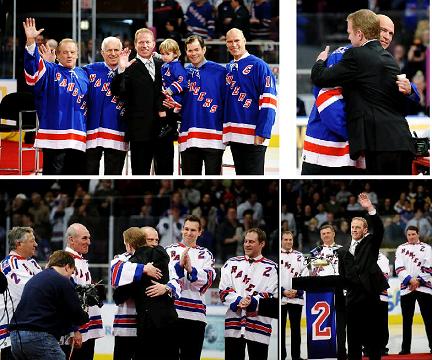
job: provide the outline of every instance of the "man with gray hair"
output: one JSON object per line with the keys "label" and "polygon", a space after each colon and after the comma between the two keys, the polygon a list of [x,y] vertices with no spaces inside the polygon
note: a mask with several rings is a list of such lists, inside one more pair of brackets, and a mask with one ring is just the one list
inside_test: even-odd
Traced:
{"label": "man with gray hair", "polygon": [[[84,225],[77,223],[73,223],[67,228],[66,235],[67,246],[64,250],[71,254],[75,261],[75,271],[72,275],[71,278],[75,284],[84,286],[92,284],[92,278],[89,270],[88,261],[82,257],[88,253],[90,244],[90,234],[88,230]],[[78,360],[93,360],[94,352],[95,339],[102,337],[104,333],[100,309],[96,306],[91,306],[88,308],[89,322],[81,326],[75,333],[73,338],[74,346],[79,349],[73,349],[73,359]],[[62,347],[66,353],[67,358],[72,350],[70,346]],[[82,344],[81,348],[78,347]]]}
{"label": "man with gray hair", "polygon": [[0,271],[7,277],[8,289],[4,295],[4,301],[0,301],[0,359],[5,360],[12,359],[11,350],[10,335],[7,328],[10,321],[20,300],[25,285],[33,276],[41,271],[41,268],[33,257],[36,253],[37,245],[32,227],[13,227],[8,233],[8,239],[10,250],[9,255],[0,262]]}
{"label": "man with gray hair", "polygon": [[101,52],[104,62],[98,62],[87,65],[84,68],[89,78],[90,86],[88,91],[89,109],[87,117],[87,139],[86,143],[87,167],[87,173],[90,175],[99,175],[99,166],[102,155],[104,155],[104,175],[121,175],[126,154],[128,150],[128,144],[125,140],[125,122],[121,120],[124,113],[124,102],[119,100],[118,96],[114,96],[111,92],[111,82],[117,71],[122,44],[118,38],[114,37],[107,37],[102,41],[101,48]]}

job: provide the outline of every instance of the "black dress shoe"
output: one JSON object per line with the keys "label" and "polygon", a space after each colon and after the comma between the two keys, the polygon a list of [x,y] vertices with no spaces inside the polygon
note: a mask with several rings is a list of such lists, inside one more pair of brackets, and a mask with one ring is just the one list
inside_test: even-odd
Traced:
{"label": "black dress shoe", "polygon": [[406,350],[403,350],[399,352],[399,355],[404,355],[411,354],[410,351]]}

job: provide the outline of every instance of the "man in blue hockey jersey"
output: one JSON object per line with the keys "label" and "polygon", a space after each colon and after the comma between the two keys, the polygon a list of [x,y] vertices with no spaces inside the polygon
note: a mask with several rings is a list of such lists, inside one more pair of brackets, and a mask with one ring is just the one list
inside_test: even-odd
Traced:
{"label": "man in blue hockey jersey", "polygon": [[246,40],[243,34],[239,29],[233,28],[226,33],[226,45],[234,60],[227,64],[226,91],[226,105],[224,114],[223,141],[230,144],[232,154],[237,175],[264,175],[265,152],[271,136],[271,131],[275,120],[277,105],[276,81],[269,66],[262,60],[255,56],[248,53],[246,49]]}
{"label": "man in blue hockey jersey", "polygon": [[121,175],[124,164],[124,160],[128,149],[128,144],[125,140],[125,123],[122,118],[124,111],[124,103],[111,93],[111,81],[115,73],[118,66],[120,52],[122,49],[121,41],[115,37],[107,37],[102,41],[101,48],[101,53],[104,61],[90,64],[84,67],[89,79],[90,84],[88,92],[88,96],[89,110],[87,120],[87,173],[90,175],[99,175],[99,165],[103,153],[104,156],[104,171],[105,175]]}
{"label": "man in blue hockey jersey", "polygon": [[182,103],[180,133],[178,140],[182,162],[182,175],[201,175],[204,162],[206,175],[221,175],[222,158],[225,147],[222,140],[223,114],[225,98],[225,81],[226,71],[223,66],[205,59],[206,48],[203,40],[200,36],[192,35],[186,39],[186,53],[191,64],[186,67],[188,88],[183,95]]}
{"label": "man in blue hockey jersey", "polygon": [[77,45],[73,39],[63,39],[56,50],[56,54],[59,64],[51,63],[43,60],[36,48],[35,38],[45,29],[36,30],[35,18],[27,18],[23,24],[26,37],[26,49],[24,55],[24,61],[25,77],[27,84],[34,87],[35,103],[39,119],[39,129],[36,136],[35,147],[43,149],[43,159],[44,163],[43,170],[43,175],[77,175],[85,173],[86,128],[87,94],[89,83],[86,73],[80,68],[75,67],[78,54]]}

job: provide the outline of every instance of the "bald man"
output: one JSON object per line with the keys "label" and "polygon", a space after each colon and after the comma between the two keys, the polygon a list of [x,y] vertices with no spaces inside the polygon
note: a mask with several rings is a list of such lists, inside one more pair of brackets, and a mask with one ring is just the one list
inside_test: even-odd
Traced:
{"label": "bald man", "polygon": [[124,102],[120,100],[118,96],[114,96],[111,92],[111,82],[114,76],[117,72],[122,44],[118,38],[114,37],[107,37],[102,41],[101,48],[101,54],[104,60],[103,62],[98,62],[87,65],[83,68],[88,75],[90,84],[88,92],[89,110],[87,117],[87,139],[86,143],[87,175],[99,175],[100,160],[104,154],[104,175],[121,175],[124,164],[125,157],[128,150],[128,143],[125,139],[125,133],[126,127],[123,115],[125,111]]}
{"label": "bald man", "polygon": [[[90,234],[87,228],[83,225],[79,223],[73,223],[68,228],[66,232],[67,248],[66,246],[65,251],[71,254],[75,261],[75,271],[71,278],[76,285],[87,285],[92,284],[92,280],[87,260],[82,256],[87,254],[91,243],[90,238]],[[73,350],[73,359],[78,360],[92,360],[94,355],[95,338],[104,337],[104,332],[100,309],[96,306],[90,306],[88,310],[90,321],[82,326],[75,333],[74,342],[75,348],[72,350],[70,345],[63,347],[67,357],[69,357],[69,353]],[[82,344],[81,348],[77,347]]]}
{"label": "bald man", "polygon": [[[362,174],[366,166],[364,157],[360,156],[357,160],[352,160],[349,155],[349,148],[346,124],[345,101],[340,87],[321,89],[314,87],[314,93],[316,100],[309,117],[304,144],[302,171],[302,175],[351,175]],[[388,16],[378,15],[380,26],[380,42],[383,48],[387,49],[394,36],[394,23]],[[400,92],[413,101],[420,101],[416,88],[405,77],[396,81]],[[344,54],[351,46],[337,48],[327,59],[327,68],[339,62]]]}
{"label": "bald man", "polygon": [[268,145],[277,110],[277,102],[276,81],[270,68],[262,59],[248,53],[246,49],[246,40],[242,31],[234,27],[226,33],[226,45],[229,51],[234,58],[226,67],[228,73],[226,79],[227,85],[223,131],[223,142],[230,145],[237,175],[263,175],[266,149]]}

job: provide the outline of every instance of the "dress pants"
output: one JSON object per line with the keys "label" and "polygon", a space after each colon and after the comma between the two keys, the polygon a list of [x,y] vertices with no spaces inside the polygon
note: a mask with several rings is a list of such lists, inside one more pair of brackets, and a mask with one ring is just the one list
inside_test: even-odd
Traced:
{"label": "dress pants", "polygon": [[73,149],[43,149],[43,175],[85,175],[86,171],[85,162],[86,164],[85,156],[85,152]]}
{"label": "dress pants", "polygon": [[380,326],[377,326],[376,321],[379,317],[379,305],[380,301],[378,295],[376,299],[368,297],[358,301],[347,301],[347,328],[348,350],[348,360],[362,360],[362,347],[364,346],[369,352],[369,360],[381,360],[380,342],[376,340],[380,338]]}
{"label": "dress pants", "polygon": [[180,360],[200,360],[204,339],[206,323],[201,321],[197,321],[180,318],[178,318],[175,323],[175,334],[176,334],[179,357]]}
{"label": "dress pants", "polygon": [[410,352],[411,348],[412,332],[412,324],[415,307],[415,303],[417,300],[424,323],[430,349],[432,352],[432,295],[418,291],[414,291],[402,296],[401,297],[401,308],[403,320],[403,332],[402,351]]}
{"label": "dress pants", "polygon": [[201,148],[193,147],[185,150],[181,152],[182,174],[185,175],[202,175],[202,168],[203,162],[205,169],[205,175],[221,175],[222,169],[222,162],[223,150],[213,149],[207,149]]}
{"label": "dress pants", "polygon": [[282,306],[282,321],[281,325],[282,334],[281,332],[282,344],[282,360],[286,359],[287,355],[286,346],[286,329],[287,313],[290,321],[291,337],[291,359],[296,360],[300,358],[301,334],[300,322],[301,322],[302,305],[289,303]]}
{"label": "dress pants", "polygon": [[261,343],[248,340],[244,339],[243,337],[239,338],[225,337],[225,360],[241,360],[245,359],[245,349],[247,344],[249,360],[268,360],[268,345]]}
{"label": "dress pants", "polygon": [[[142,324],[142,318],[138,318],[139,323],[137,329],[137,342],[135,360],[178,360],[178,347],[176,341],[177,334],[174,331],[174,324],[163,324],[162,327],[149,326],[152,322],[152,320],[144,316],[145,322]],[[193,337],[189,338],[189,342],[194,342]],[[187,331],[185,328],[183,331]]]}
{"label": "dress pants", "polygon": [[114,336],[114,347],[113,360],[131,360],[135,359],[135,355],[138,344],[137,337],[135,336]]}
{"label": "dress pants", "polygon": [[99,175],[100,161],[103,153],[104,157],[104,175],[121,175],[123,170],[125,157],[127,152],[109,148],[97,147],[98,148],[87,149],[86,154],[87,160],[86,164],[87,168],[87,175]]}
{"label": "dress pants", "polygon": [[245,144],[232,142],[230,143],[231,151],[234,162],[235,170],[237,175],[264,175],[265,154],[267,147],[262,145]]}
{"label": "dress pants", "polygon": [[385,152],[365,152],[366,170],[367,174],[372,175],[412,175],[412,168],[413,154],[407,151],[399,151],[401,152],[393,151],[389,151]]}
{"label": "dress pants", "polygon": [[154,160],[155,175],[173,175],[174,163],[173,165],[174,157],[174,147],[172,139],[161,139],[157,138],[157,139],[146,141],[130,141],[132,175],[150,175],[150,172],[152,160]]}

